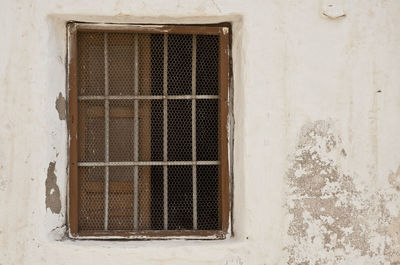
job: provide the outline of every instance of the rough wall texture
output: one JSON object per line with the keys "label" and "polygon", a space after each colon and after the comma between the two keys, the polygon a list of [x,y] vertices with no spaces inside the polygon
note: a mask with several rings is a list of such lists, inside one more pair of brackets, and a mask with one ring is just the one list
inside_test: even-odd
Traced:
{"label": "rough wall texture", "polygon": [[[153,0],[70,1],[4,0],[0,12],[0,24],[3,38],[0,44],[0,252],[0,265],[62,264],[175,264],[310,264],[400,264],[400,125],[400,0],[302,0],[294,1],[274,0],[252,1],[224,0]],[[233,237],[223,241],[73,241],[64,236],[66,231],[68,139],[65,108],[66,82],[66,22],[70,20],[93,22],[176,24],[216,23],[228,21],[232,23],[233,113],[235,118],[233,160]]]}
{"label": "rough wall texture", "polygon": [[368,263],[377,264],[400,264],[399,218],[400,202],[400,194],[398,184],[400,170],[388,175],[388,184],[385,188],[370,187],[363,185],[356,185],[352,179],[359,177],[343,170],[340,166],[347,157],[340,135],[336,134],[332,124],[326,121],[317,121],[303,126],[295,154],[293,164],[287,175],[289,188],[287,205],[290,217],[286,250],[288,255],[287,264],[364,264]]}

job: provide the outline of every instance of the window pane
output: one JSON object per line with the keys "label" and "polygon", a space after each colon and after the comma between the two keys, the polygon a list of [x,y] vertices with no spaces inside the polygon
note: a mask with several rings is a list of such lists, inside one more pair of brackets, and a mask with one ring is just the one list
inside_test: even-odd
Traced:
{"label": "window pane", "polygon": [[104,162],[105,158],[105,132],[104,109],[104,101],[81,101],[79,107],[79,135],[78,139],[79,145],[79,162],[93,162],[95,161],[100,162],[100,161]]}
{"label": "window pane", "polygon": [[192,100],[168,100],[168,161],[191,161],[192,159]]}
{"label": "window pane", "polygon": [[219,229],[218,220],[219,199],[218,194],[218,166],[211,165],[207,166],[197,166],[197,198],[198,220],[198,230],[214,230]]}
{"label": "window pane", "polygon": [[150,194],[151,202],[151,230],[162,230],[164,227],[164,212],[163,208],[164,200],[164,195],[163,188],[164,190],[163,173],[163,166],[151,166],[151,196]]}
{"label": "window pane", "polygon": [[213,35],[197,35],[197,44],[196,55],[197,59],[196,66],[196,91],[198,95],[218,95],[219,92],[218,89],[219,84],[218,79],[218,58],[219,36]]}
{"label": "window pane", "polygon": [[196,119],[197,122],[196,126],[197,160],[208,160],[212,161],[214,160],[218,160],[218,144],[219,140],[218,125],[218,99],[208,99],[204,100],[197,100]]}
{"label": "window pane", "polygon": [[110,161],[134,161],[134,135],[135,131],[134,124],[134,100],[110,100],[110,111],[109,115],[110,119],[109,130],[109,147]]}
{"label": "window pane", "polygon": [[128,33],[108,33],[108,46],[109,78],[109,91],[110,95],[134,95],[134,86],[135,70],[134,65],[135,61],[134,46],[134,34]]}
{"label": "window pane", "polygon": [[80,203],[79,218],[79,230],[104,230],[104,186],[105,167],[79,167],[79,180],[80,186],[79,199]]}
{"label": "window pane", "polygon": [[109,168],[109,193],[108,228],[110,230],[133,230],[134,216],[134,210],[133,206],[134,198],[134,182],[133,184],[134,176],[134,167],[114,166]]}
{"label": "window pane", "polygon": [[192,170],[192,166],[168,166],[168,229],[173,230],[178,230],[193,229],[193,203]]}
{"label": "window pane", "polygon": [[140,100],[139,103],[139,161],[163,161],[163,100]]}
{"label": "window pane", "polygon": [[187,95],[192,93],[192,87],[191,83],[192,73],[192,35],[172,35],[168,35],[168,95]]}
{"label": "window pane", "polygon": [[[163,95],[163,80],[164,58],[164,34],[150,34],[150,52],[148,49],[148,35],[141,37],[142,39],[143,45],[141,46],[140,55],[141,60],[140,61],[140,93],[143,95]],[[150,80],[148,76],[149,74],[147,67],[150,66]],[[149,92],[148,88],[149,84],[151,89]]]}
{"label": "window pane", "polygon": [[78,73],[78,79],[79,95],[104,95],[104,73],[105,75],[104,66],[104,33],[100,33],[78,32],[78,56],[79,54],[78,65],[79,70]]}

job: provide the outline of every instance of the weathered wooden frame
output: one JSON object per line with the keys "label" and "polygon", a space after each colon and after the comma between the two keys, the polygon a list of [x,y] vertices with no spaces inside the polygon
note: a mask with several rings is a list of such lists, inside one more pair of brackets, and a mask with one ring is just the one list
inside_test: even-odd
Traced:
{"label": "weathered wooden frame", "polygon": [[[162,239],[175,238],[224,239],[230,231],[231,206],[230,197],[230,180],[228,156],[229,156],[228,139],[228,131],[229,99],[228,95],[230,80],[230,60],[229,56],[230,48],[229,28],[221,25],[211,26],[151,25],[109,24],[75,23],[72,22],[67,24],[68,37],[68,80],[69,104],[68,102],[69,112],[68,122],[69,128],[69,190],[68,219],[69,233],[71,237],[78,238],[100,238],[145,239],[158,238]],[[196,34],[219,35],[219,85],[220,89],[219,110],[219,128],[220,132],[219,153],[220,162],[219,173],[219,194],[221,201],[221,205],[219,211],[219,216],[221,230],[161,230],[139,231],[78,231],[79,199],[78,154],[78,140],[79,136],[78,125],[78,74],[77,31],[104,32],[160,33],[177,34]]]}

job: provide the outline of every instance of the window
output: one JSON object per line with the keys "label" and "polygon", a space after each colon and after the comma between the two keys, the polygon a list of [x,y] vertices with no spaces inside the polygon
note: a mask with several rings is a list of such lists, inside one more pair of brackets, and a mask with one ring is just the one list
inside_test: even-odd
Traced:
{"label": "window", "polygon": [[229,39],[228,28],[219,26],[149,26],[127,25],[102,25],[78,23],[69,23],[69,107],[70,157],[69,208],[69,225],[71,235],[75,237],[99,237],[106,236],[121,238],[198,236],[224,238],[228,230],[229,216],[229,184],[227,127],[229,71]]}

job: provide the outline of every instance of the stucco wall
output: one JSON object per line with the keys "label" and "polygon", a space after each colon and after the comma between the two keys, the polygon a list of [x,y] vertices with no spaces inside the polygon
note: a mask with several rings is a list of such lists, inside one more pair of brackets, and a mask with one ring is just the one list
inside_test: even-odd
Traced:
{"label": "stucco wall", "polygon": [[[41,264],[228,264],[400,264],[400,0],[360,0],[232,1],[222,0],[182,1],[178,0],[42,1],[27,0],[23,1],[2,0],[0,11],[1,42],[0,47],[0,265]],[[99,22],[158,23],[213,23],[227,21],[232,23],[233,40],[232,47],[234,83],[233,218],[234,237],[220,241],[75,241],[65,238],[67,170],[67,129],[65,117],[66,79],[66,24],[68,20]]]}

